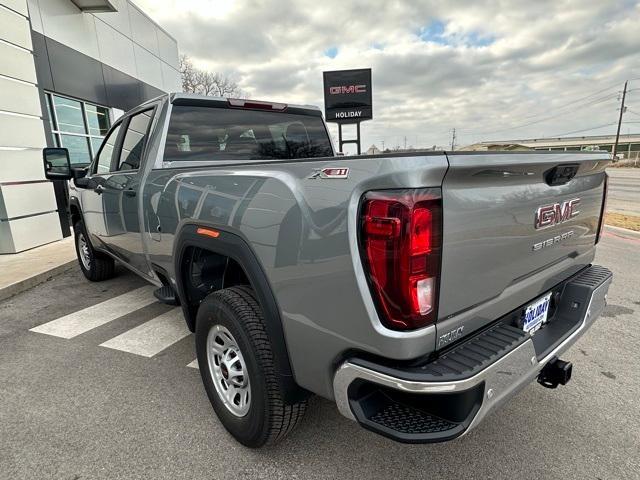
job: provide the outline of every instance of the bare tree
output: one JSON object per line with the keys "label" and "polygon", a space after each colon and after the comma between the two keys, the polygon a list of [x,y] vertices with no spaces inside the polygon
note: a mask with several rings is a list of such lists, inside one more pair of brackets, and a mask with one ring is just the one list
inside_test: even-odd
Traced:
{"label": "bare tree", "polygon": [[182,80],[183,92],[196,93],[209,96],[232,97],[242,97],[243,93],[236,82],[222,74],[200,69],[194,66],[190,58],[186,55],[180,55],[180,72]]}
{"label": "bare tree", "polygon": [[198,86],[196,77],[197,71],[190,59],[187,55],[183,54],[179,58],[179,71],[181,76],[182,82],[182,88],[184,92],[191,93],[195,93],[197,90],[197,86]]}

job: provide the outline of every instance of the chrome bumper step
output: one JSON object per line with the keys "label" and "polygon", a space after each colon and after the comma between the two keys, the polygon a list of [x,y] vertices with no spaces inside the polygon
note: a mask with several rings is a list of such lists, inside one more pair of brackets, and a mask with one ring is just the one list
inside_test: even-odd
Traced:
{"label": "chrome bumper step", "polygon": [[490,412],[536,378],[545,366],[564,352],[585,332],[605,308],[607,292],[612,279],[612,273],[604,267],[592,266],[557,287],[562,289],[553,328],[544,328],[532,336],[508,324],[501,322],[462,343],[432,362],[403,368],[377,364],[369,360],[355,358],[345,361],[338,369],[334,378],[334,391],[337,407],[343,415],[358,422],[368,429],[402,442],[419,443],[445,441],[462,435],[474,427]]}

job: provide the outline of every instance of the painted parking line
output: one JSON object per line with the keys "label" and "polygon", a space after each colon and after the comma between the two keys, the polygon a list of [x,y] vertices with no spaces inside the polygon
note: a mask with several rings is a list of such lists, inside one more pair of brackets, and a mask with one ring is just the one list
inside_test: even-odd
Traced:
{"label": "painted parking line", "polygon": [[30,331],[68,339],[75,337],[153,303],[157,301],[153,295],[153,290],[157,287],[145,286],[111,299],[73,313],[30,329]]}
{"label": "painted parking line", "polygon": [[180,340],[190,335],[183,314],[182,309],[176,308],[172,310],[152,319],[105,342],[100,345],[111,349],[123,351],[146,357],[151,357],[164,350]]}
{"label": "painted parking line", "polygon": [[199,366],[198,361],[199,360],[195,359],[187,365],[187,367],[197,369],[199,369]]}

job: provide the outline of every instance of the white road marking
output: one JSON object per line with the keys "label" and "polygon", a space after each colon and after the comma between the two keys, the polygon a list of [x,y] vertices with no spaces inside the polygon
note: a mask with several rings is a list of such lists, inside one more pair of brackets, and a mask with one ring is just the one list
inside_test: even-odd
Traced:
{"label": "white road marking", "polygon": [[199,360],[195,359],[187,365],[187,367],[197,369],[199,369],[199,366],[198,361]]}
{"label": "white road marking", "polygon": [[191,333],[188,329],[181,308],[176,308],[119,335],[101,344],[101,346],[113,349],[127,352],[146,357],[151,357],[172,345],[183,338],[187,337]]}
{"label": "white road marking", "polygon": [[146,286],[92,306],[30,329],[31,331],[68,339],[73,338],[84,333],[144,307],[157,301],[153,295],[154,286]]}

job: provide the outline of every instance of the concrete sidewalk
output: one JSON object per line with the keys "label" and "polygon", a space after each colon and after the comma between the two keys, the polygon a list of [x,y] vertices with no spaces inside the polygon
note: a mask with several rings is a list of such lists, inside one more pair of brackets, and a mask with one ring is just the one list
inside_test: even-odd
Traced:
{"label": "concrete sidewalk", "polygon": [[0,301],[46,281],[50,278],[74,267],[76,260],[76,256],[73,236],[65,239],[16,254],[8,254],[0,255]]}

